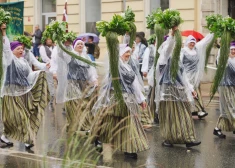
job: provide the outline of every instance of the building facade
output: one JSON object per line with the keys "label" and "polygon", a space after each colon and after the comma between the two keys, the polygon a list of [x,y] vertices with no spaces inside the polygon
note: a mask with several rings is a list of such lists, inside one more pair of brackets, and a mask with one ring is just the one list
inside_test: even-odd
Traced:
{"label": "building facade", "polygon": [[[67,8],[68,10],[68,23],[69,31],[72,31],[78,34],[88,32],[93,32],[99,34],[95,27],[95,22],[101,20],[110,20],[114,13],[119,14],[125,11],[128,5],[132,8],[136,15],[136,21],[137,31],[141,31],[145,32],[147,39],[151,33],[146,27],[146,16],[154,10],[159,7],[163,9],[170,8],[179,10],[183,19],[184,19],[184,23],[180,27],[181,30],[193,30],[201,32],[205,35],[208,31],[205,27],[206,24],[205,19],[206,16],[213,13],[218,13],[225,16],[230,15],[235,18],[235,12],[234,8],[235,4],[235,0],[67,0],[68,4]],[[39,24],[40,28],[43,30],[48,23],[52,20],[62,20],[63,13],[64,9],[65,0],[25,0],[24,21],[25,27],[25,31],[29,32],[33,32],[34,25]],[[101,43],[100,41],[101,48],[105,46],[105,40],[101,36]],[[19,0],[0,0],[0,2],[14,2]]]}
{"label": "building facade", "polygon": [[[77,33],[92,32],[97,33],[95,29],[95,22],[101,20],[110,20],[113,14],[123,12],[128,5],[133,9],[136,15],[136,25],[138,31],[144,31],[148,36],[150,33],[150,31],[146,29],[146,19],[145,17],[158,7],[162,7],[163,9],[170,8],[179,10],[184,21],[181,27],[181,30],[187,30],[189,29],[205,33],[207,33],[206,29],[204,29],[205,24],[205,19],[206,15],[213,13],[218,13],[224,15],[230,15],[235,18],[235,12],[234,8],[235,4],[235,0],[68,0],[68,17],[69,29]],[[25,26],[25,30],[29,31],[33,29],[34,25],[39,24],[42,30],[52,20],[61,20],[63,15],[65,0],[25,0],[24,20]],[[19,0],[0,0],[0,2],[14,2]]]}

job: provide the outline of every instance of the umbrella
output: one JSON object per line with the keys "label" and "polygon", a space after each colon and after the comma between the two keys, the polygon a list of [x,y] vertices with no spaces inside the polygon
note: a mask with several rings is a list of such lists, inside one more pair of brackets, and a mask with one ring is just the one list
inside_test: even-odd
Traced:
{"label": "umbrella", "polygon": [[184,30],[186,31],[182,31],[181,34],[183,36],[187,36],[191,35],[195,38],[196,38],[197,41],[199,41],[203,39],[204,37],[202,34],[196,31],[192,30]]}
{"label": "umbrella", "polygon": [[88,40],[89,35],[90,36],[94,37],[94,38],[93,42],[96,43],[100,42],[99,41],[99,38],[96,34],[92,33],[85,33],[81,34],[77,37],[80,38],[86,38],[86,43]]}

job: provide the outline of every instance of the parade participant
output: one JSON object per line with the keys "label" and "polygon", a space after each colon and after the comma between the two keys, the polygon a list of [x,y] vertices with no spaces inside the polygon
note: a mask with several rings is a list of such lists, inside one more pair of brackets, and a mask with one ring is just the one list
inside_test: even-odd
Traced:
{"label": "parade participant", "polygon": [[[58,47],[57,49],[59,58],[58,61],[57,77],[58,81],[56,103],[65,103],[65,108],[67,115],[66,114],[68,124],[67,125],[67,131],[71,132],[72,131],[77,131],[77,129],[88,131],[90,129],[90,125],[92,121],[92,115],[90,114],[90,110],[92,105],[91,101],[95,101],[94,96],[95,98],[96,92],[96,88],[98,85],[98,78],[97,73],[95,68],[79,60],[73,58],[69,55],[65,53]],[[89,56],[83,52],[85,45],[83,41],[78,37],[73,43],[74,53],[86,59],[91,60]],[[79,120],[79,126],[74,126],[74,124],[78,124]]]}
{"label": "parade participant", "polygon": [[129,32],[126,32],[123,38],[123,42],[124,44],[128,44],[129,46],[130,41],[130,37]]}
{"label": "parade participant", "polygon": [[[150,45],[145,49],[143,59],[142,66],[141,70],[144,77],[147,77],[148,73],[152,67],[154,62],[155,50],[156,50],[155,43],[155,38],[154,38],[150,40]],[[151,108],[151,104],[149,98],[149,96],[147,100],[148,107],[143,114],[141,119],[143,124],[145,127],[150,128],[152,125],[154,121],[154,115],[155,111],[154,111],[152,106]],[[150,90],[148,93],[148,97],[150,94]],[[150,89],[151,91],[151,88]],[[155,106],[155,103],[154,104]]]}
{"label": "parade participant", "polygon": [[144,77],[147,77],[148,72],[149,72],[152,67],[154,63],[154,59],[156,47],[155,46],[155,40],[151,40],[150,43],[150,44],[146,49],[144,53],[142,67],[141,71],[142,71]]}
{"label": "parade participant", "polygon": [[30,38],[26,36],[22,35],[20,36],[15,37],[15,40],[20,42],[21,44],[22,42],[22,45],[24,52],[23,56],[28,62],[31,68],[33,68],[34,65],[37,69],[42,70],[46,70],[50,67],[50,63],[44,64],[46,63],[42,63],[38,61],[30,50],[31,44]]}
{"label": "parade participant", "polygon": [[[51,56],[50,64],[51,66],[49,70],[53,75],[53,77],[57,82],[58,83],[57,75],[58,67],[58,60],[61,59],[58,55],[58,51],[62,52],[61,49],[58,49],[58,46],[54,46],[56,47],[54,48]],[[73,49],[72,44],[73,40],[69,38],[73,38],[74,37],[67,36],[65,41],[63,43],[65,48],[69,51],[73,51]],[[66,114],[65,108],[63,106],[63,112],[61,113]]]}
{"label": "parade participant", "polygon": [[14,139],[25,143],[26,150],[34,146],[33,141],[36,136],[46,107],[49,101],[49,95],[45,72],[41,71],[32,71],[32,70],[28,63],[23,57],[23,48],[21,43],[17,41],[10,43],[6,35],[6,25],[2,23],[1,29],[3,36],[3,76],[1,92],[2,102],[2,119],[4,127],[3,133],[1,137],[1,141],[12,147],[13,143],[6,137],[10,137]]}
{"label": "parade participant", "polygon": [[144,36],[143,38],[140,34],[136,34],[136,38],[135,43],[136,41],[135,50],[133,54],[133,58],[134,58],[139,61],[140,66],[139,66],[140,68],[139,70],[141,75],[142,77],[143,75],[141,71],[143,58],[144,52],[147,47],[147,45],[142,42],[146,41],[144,40]]}
{"label": "parade participant", "polygon": [[198,95],[195,102],[195,106],[197,109],[197,111],[193,112],[192,111],[192,115],[197,115],[200,119],[208,115],[208,114],[204,109],[201,94],[200,86],[200,82],[203,76],[205,64],[206,50],[207,45],[213,38],[213,34],[209,34],[199,42],[197,43],[195,38],[191,35],[187,37],[184,44],[184,48],[182,48],[180,58],[182,63],[183,63],[186,74],[190,82],[194,87]]}
{"label": "parade participant", "polygon": [[[128,63],[132,69],[135,73],[139,83],[140,89],[143,93],[144,95],[145,91],[143,79],[139,71],[139,62],[131,57],[134,55],[132,54],[129,59]],[[151,128],[152,127],[153,119],[153,115],[150,110],[148,106],[144,109],[141,109],[140,107],[141,115],[141,121],[143,125],[144,128],[147,129]],[[135,46],[135,45],[136,44],[132,45]]]}
{"label": "parade participant", "polygon": [[[228,60],[228,61],[225,72],[223,76],[223,78],[220,84],[219,90],[220,108],[220,113],[221,113],[216,126],[214,130],[213,134],[219,137],[220,138],[226,138],[226,135],[221,132],[224,131],[231,132],[235,133],[235,118],[234,114],[235,98],[234,99],[235,91],[235,42],[231,42],[230,47],[230,54]],[[217,57],[217,62],[219,59],[219,57]]]}
{"label": "parade participant", "polygon": [[175,43],[174,34],[178,28],[174,27],[172,30],[172,36],[167,39],[160,47],[158,51],[160,55],[157,65],[156,70],[156,78],[157,82],[155,99],[159,117],[160,126],[160,130],[162,135],[164,139],[163,145],[167,147],[171,147],[175,144],[186,144],[186,147],[198,146],[201,142],[196,141],[194,126],[190,110],[191,104],[189,103],[193,101],[193,96],[196,97],[196,93],[193,87],[189,82],[182,65],[179,61],[179,68],[177,76],[175,81],[172,80],[170,70],[172,54]]}
{"label": "parade participant", "polygon": [[[40,48],[39,52],[43,62],[48,64],[49,63],[50,63],[52,53],[54,48],[53,41],[49,38],[47,38],[44,42],[44,43]],[[55,88],[54,83],[53,74],[49,72],[47,72],[47,80],[50,93],[51,96],[49,105],[50,111],[54,111],[54,107],[53,103],[54,105],[55,92]]]}
{"label": "parade participant", "polygon": [[125,103],[124,105],[124,109],[120,109],[118,104],[119,102],[115,98],[114,93],[114,89],[112,85],[112,79],[110,73],[111,69],[105,78],[101,88],[98,100],[95,104],[92,110],[95,115],[96,120],[91,132],[93,136],[98,136],[98,140],[96,140],[96,145],[99,144],[99,141],[106,143],[110,143],[114,145],[115,149],[119,150],[129,157],[133,158],[137,158],[137,152],[140,152],[149,149],[148,141],[139,118],[139,109],[138,105],[140,104],[142,108],[146,108],[145,98],[141,91],[141,88],[138,81],[137,77],[132,69],[128,64],[130,57],[131,48],[124,44],[119,45],[119,66],[118,70],[120,78],[120,83],[122,87],[122,95]]}

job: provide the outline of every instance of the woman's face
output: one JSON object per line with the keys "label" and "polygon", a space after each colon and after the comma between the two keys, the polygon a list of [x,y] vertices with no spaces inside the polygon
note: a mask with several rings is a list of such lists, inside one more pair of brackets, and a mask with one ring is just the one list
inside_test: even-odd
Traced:
{"label": "woman's face", "polygon": [[78,43],[75,48],[75,52],[76,51],[80,53],[82,52],[84,47],[84,43],[82,42],[78,42]]}
{"label": "woman's face", "polygon": [[136,37],[135,41],[137,44],[141,42],[141,39],[138,37]]}
{"label": "woman's face", "polygon": [[13,54],[18,58],[19,58],[23,56],[23,51],[24,51],[22,46],[20,46],[16,47],[13,51]]}
{"label": "woman's face", "polygon": [[235,48],[231,48],[233,49],[230,49],[230,55],[231,57],[235,57]]}
{"label": "woman's face", "polygon": [[131,54],[130,51],[130,50],[126,52],[122,55],[122,59],[124,62],[128,62]]}
{"label": "woman's face", "polygon": [[195,47],[195,43],[194,42],[190,42],[188,45],[189,50],[190,49],[193,49]]}

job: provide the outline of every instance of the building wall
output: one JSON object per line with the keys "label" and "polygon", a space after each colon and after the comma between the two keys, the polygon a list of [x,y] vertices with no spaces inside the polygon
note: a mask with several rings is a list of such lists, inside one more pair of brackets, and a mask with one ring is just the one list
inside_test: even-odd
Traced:
{"label": "building wall", "polygon": [[[68,0],[67,8],[68,10],[68,27],[69,31],[72,31],[78,34],[80,33],[80,13],[79,15],[80,7],[80,1],[78,0]],[[56,7],[57,15],[57,20],[62,20],[64,10],[65,0],[57,0],[57,9]]]}
{"label": "building wall", "polygon": [[170,0],[170,8],[179,10],[182,18],[183,18],[184,22],[183,23],[180,27],[181,30],[193,30],[198,31],[199,28],[197,24],[198,24],[198,19],[197,21],[198,13],[198,7],[197,0]]}

